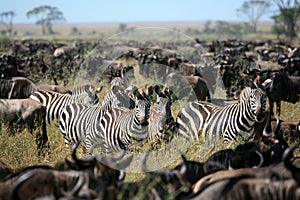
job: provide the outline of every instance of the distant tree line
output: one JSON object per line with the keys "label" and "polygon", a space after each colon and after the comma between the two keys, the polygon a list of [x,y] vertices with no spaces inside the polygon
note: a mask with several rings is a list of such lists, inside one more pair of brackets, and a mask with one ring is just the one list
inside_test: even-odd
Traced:
{"label": "distant tree line", "polygon": [[[274,21],[274,25],[272,28],[272,32],[276,34],[278,38],[283,36],[289,39],[297,38],[300,27],[300,0],[274,0],[270,1],[266,0],[247,0],[242,3],[240,8],[236,10],[238,16],[245,17],[250,21],[247,23],[230,23],[223,21],[217,21],[215,26],[211,27],[212,22],[208,20],[205,24],[204,31],[206,33],[215,33],[219,34],[224,33],[239,35],[241,36],[244,33],[253,32],[257,32],[257,25],[262,16],[271,12],[270,7],[274,4],[276,5],[277,9],[276,13],[270,18]],[[44,5],[33,8],[26,13],[27,18],[36,18],[36,24],[42,27],[42,34],[54,34],[53,25],[55,23],[62,22],[66,20],[62,12],[56,7]],[[13,25],[13,20],[16,14],[14,11],[0,12],[0,25],[5,26],[5,33],[10,36],[14,36]],[[128,29],[127,25],[122,22],[119,26],[119,31],[123,32]],[[188,28],[185,33],[192,34],[198,34],[199,30]],[[80,34],[79,30],[74,26],[71,31],[72,34]]]}
{"label": "distant tree line", "polygon": [[[52,29],[54,23],[65,21],[65,18],[63,14],[57,7],[53,7],[48,5],[43,5],[45,6],[39,6],[34,8],[26,13],[27,18],[32,18],[32,17],[36,18],[37,21],[35,23],[40,26],[42,27],[42,34],[52,34],[54,33],[53,28]],[[12,36],[14,32],[13,29],[13,20],[16,14],[14,11],[8,11],[4,12],[0,12],[0,24],[4,26],[5,28],[5,33],[10,36]]]}

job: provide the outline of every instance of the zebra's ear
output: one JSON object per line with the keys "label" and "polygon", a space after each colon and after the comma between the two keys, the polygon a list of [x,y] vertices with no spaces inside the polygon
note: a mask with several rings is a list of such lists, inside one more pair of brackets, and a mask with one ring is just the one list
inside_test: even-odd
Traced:
{"label": "zebra's ear", "polygon": [[159,87],[159,85],[155,85],[154,88],[155,93],[159,96],[163,96],[161,95],[163,94]]}
{"label": "zebra's ear", "polygon": [[128,93],[129,98],[135,102],[136,102],[136,96],[131,92]]}
{"label": "zebra's ear", "polygon": [[119,93],[119,88],[121,88],[117,85],[113,85],[111,88],[111,91],[115,94]]}
{"label": "zebra's ear", "polygon": [[167,89],[165,93],[171,101],[172,102],[176,102],[174,101],[178,100],[178,98],[174,92],[173,93],[173,89],[175,88],[171,87]]}
{"label": "zebra's ear", "polygon": [[149,86],[147,89],[147,95],[150,96],[152,95],[154,90],[156,89],[152,87],[154,86]]}
{"label": "zebra's ear", "polygon": [[102,91],[103,87],[102,85],[101,87],[97,87],[96,89],[96,93],[100,93]]}
{"label": "zebra's ear", "polygon": [[[261,85],[260,81],[261,83],[260,78],[260,76],[258,76],[254,79],[253,84],[254,85],[250,88],[255,89],[259,88],[260,84]],[[253,88],[253,86],[254,86],[254,87]]]}

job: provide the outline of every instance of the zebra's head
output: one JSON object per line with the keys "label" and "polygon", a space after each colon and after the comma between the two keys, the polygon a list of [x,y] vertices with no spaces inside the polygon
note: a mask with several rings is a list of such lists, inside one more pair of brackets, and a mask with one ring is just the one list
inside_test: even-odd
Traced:
{"label": "zebra's head", "polygon": [[171,110],[172,100],[167,90],[166,85],[163,89],[163,91],[160,90],[158,86],[155,86],[155,91],[157,95],[157,110],[159,119],[159,125],[160,131],[163,131],[165,126],[170,120],[170,118],[172,118]]}
{"label": "zebra's head", "polygon": [[241,101],[248,102],[249,102],[250,109],[255,118],[256,121],[260,122],[264,119],[266,112],[266,94],[262,89],[258,88],[254,88],[254,89],[248,87],[244,89],[241,94]]}
{"label": "zebra's head", "polygon": [[111,98],[112,104],[111,106],[112,108],[117,107],[123,107],[127,108],[132,109],[135,107],[135,102],[130,98],[129,97],[129,93],[133,91],[136,88],[129,89],[131,88],[126,88],[126,89],[122,86],[113,86],[112,89],[113,95]]}
{"label": "zebra's head", "polygon": [[140,94],[138,91],[135,91],[136,93],[135,97],[132,93],[129,93],[130,98],[135,102],[134,113],[135,111],[135,120],[139,125],[143,126],[147,126],[149,122],[148,123],[150,112],[150,102],[148,98],[145,98],[145,96]]}

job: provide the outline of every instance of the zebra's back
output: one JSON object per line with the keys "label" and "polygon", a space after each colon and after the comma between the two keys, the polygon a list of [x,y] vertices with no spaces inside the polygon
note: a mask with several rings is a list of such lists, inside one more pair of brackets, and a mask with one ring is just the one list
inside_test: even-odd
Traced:
{"label": "zebra's back", "polygon": [[42,105],[46,107],[46,120],[47,124],[51,124],[52,121],[59,118],[59,116],[62,110],[66,105],[70,104],[71,100],[71,95],[69,94],[63,94],[52,92],[41,90],[39,91],[37,91],[30,96],[30,98],[41,103]]}
{"label": "zebra's back", "polygon": [[63,94],[49,91],[45,91],[43,90],[37,91],[30,96],[30,98],[39,102],[43,104],[46,108],[46,120],[47,124],[51,124],[52,121],[59,118],[62,111],[66,106],[72,103],[84,103],[88,105],[93,105],[97,103],[98,103],[97,89],[95,89],[93,85],[84,85],[76,88],[72,91],[72,94]]}
{"label": "zebra's back", "polygon": [[186,106],[179,112],[176,120],[179,127],[178,126],[178,131],[179,135],[183,136],[189,139],[199,139],[199,132],[201,135],[201,130],[203,129],[206,122],[211,115],[212,111],[219,107],[211,103],[201,101],[197,101],[195,102],[191,102]]}
{"label": "zebra's back", "polygon": [[121,86],[113,86],[103,97],[100,102],[96,105],[92,105],[74,104],[69,105],[63,110],[61,115],[59,124],[61,132],[65,139],[66,144],[68,145],[69,141],[77,142],[80,139],[84,139],[86,134],[86,130],[91,126],[94,131],[98,132],[100,131],[98,125],[103,114],[103,113],[112,108],[121,107],[127,107],[131,108],[134,107],[134,102],[131,101],[125,88]]}
{"label": "zebra's back", "polygon": [[97,120],[101,118],[103,114],[103,110],[98,105],[92,106],[81,104],[73,103],[71,104],[66,106],[63,110],[60,117],[59,122],[59,126],[60,130],[63,135],[64,136],[66,145],[68,145],[71,140],[75,143],[81,140],[85,141],[84,140],[88,126],[92,126],[96,125]]}
{"label": "zebra's back", "polygon": [[96,126],[89,126],[87,129],[87,133],[85,141],[86,149],[90,150],[92,147],[100,145],[103,150],[105,151],[109,149],[116,152],[122,149],[127,149],[126,147],[129,143],[129,139],[125,137],[127,130],[121,122],[127,121],[129,123],[131,119],[126,113],[130,112],[130,110],[125,108],[114,108],[105,112],[101,118]]}
{"label": "zebra's back", "polygon": [[254,129],[254,123],[260,120],[261,114],[265,112],[265,93],[259,89],[253,89],[247,88],[242,91],[239,102],[222,107],[206,102],[192,102],[190,103],[180,111],[177,118],[178,130],[179,135],[189,138],[197,138],[200,134],[207,142],[213,142],[217,139],[222,138],[226,141],[235,140],[238,135],[248,136],[252,136]]}
{"label": "zebra's back", "polygon": [[113,151],[117,152],[123,150],[128,150],[128,145],[134,140],[139,141],[148,138],[148,124],[150,104],[148,100],[144,99],[142,100],[138,99],[135,103],[136,105],[134,109],[122,108],[113,108],[105,112],[102,117],[99,123],[97,123],[95,127],[91,126],[88,127],[87,135],[86,140],[86,148],[90,150],[94,146],[101,146],[102,151]]}

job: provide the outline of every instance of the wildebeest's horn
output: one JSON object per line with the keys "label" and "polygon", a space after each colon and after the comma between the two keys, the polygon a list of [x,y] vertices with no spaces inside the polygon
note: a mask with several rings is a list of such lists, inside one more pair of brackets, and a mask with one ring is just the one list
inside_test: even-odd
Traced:
{"label": "wildebeest's horn", "polygon": [[268,117],[265,125],[263,131],[263,136],[268,137],[273,137],[274,135],[274,133],[272,133],[274,132],[268,133],[266,129],[267,129],[268,126],[270,121],[269,118],[270,117]]}
{"label": "wildebeest's horn", "polygon": [[81,141],[80,139],[75,145],[74,143],[72,150],[72,155],[71,153],[72,158],[79,167],[88,167],[94,164],[95,162],[95,157],[92,156],[84,160],[83,159],[79,159],[76,154],[76,151]]}
{"label": "wildebeest's horn", "polygon": [[183,174],[182,175],[186,173],[187,169],[186,163],[185,161],[181,168],[179,172],[181,173],[179,174]]}
{"label": "wildebeest's horn", "polygon": [[114,159],[113,160],[117,161],[121,159],[125,156],[126,152],[123,150],[120,154],[115,157],[114,156],[110,156]]}
{"label": "wildebeest's horn", "polygon": [[254,166],[254,168],[258,168],[261,167],[264,161],[264,157],[263,156],[259,151],[255,151],[256,155],[257,153],[260,159],[260,163],[256,166]]}
{"label": "wildebeest's horn", "polygon": [[187,161],[186,157],[182,154],[181,153],[181,157],[184,163],[187,163]]}
{"label": "wildebeest's horn", "polygon": [[283,161],[286,168],[291,172],[294,179],[297,183],[298,186],[300,186],[300,168],[292,164],[291,159],[293,157],[293,153],[295,149],[295,148],[299,147],[299,143],[295,144],[293,146],[286,149],[283,155]]}
{"label": "wildebeest's horn", "polygon": [[286,168],[290,170],[291,172],[295,172],[300,170],[300,168],[299,168],[295,166],[291,163],[291,158],[293,157],[293,153],[295,149],[299,146],[299,142],[298,144],[294,144],[294,145],[286,149],[283,154],[282,159]]}
{"label": "wildebeest's horn", "polygon": [[274,134],[275,136],[278,135],[278,134],[280,130],[280,119],[278,115],[276,115],[276,124],[274,130]]}
{"label": "wildebeest's horn", "polygon": [[125,177],[125,173],[124,170],[120,170],[120,176],[119,174],[118,179],[119,181],[123,181]]}
{"label": "wildebeest's horn", "polygon": [[117,164],[117,168],[120,169],[124,169],[129,166],[133,158],[133,155],[130,155],[129,157],[125,159],[121,162]]}

